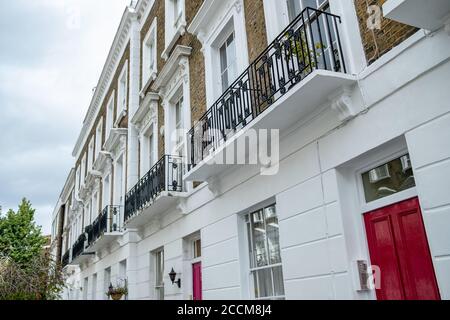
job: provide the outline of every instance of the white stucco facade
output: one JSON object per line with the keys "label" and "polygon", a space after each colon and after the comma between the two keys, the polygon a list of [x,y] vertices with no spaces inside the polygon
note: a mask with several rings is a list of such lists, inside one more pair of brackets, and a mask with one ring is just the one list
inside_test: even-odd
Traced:
{"label": "white stucco facade", "polygon": [[[353,1],[330,1],[332,12],[341,16],[344,22],[341,30],[348,71],[336,91],[341,94],[321,97],[321,85],[330,79],[328,75],[315,71],[294,88],[267,111],[263,117],[266,124],[284,122],[282,108],[288,105],[303,109],[301,97],[321,103],[305,111],[302,118],[280,131],[279,171],[274,175],[261,175],[259,166],[226,166],[194,189],[188,172],[185,176],[186,190],[181,194],[172,194],[172,200],[158,199],[139,214],[148,216],[145,223],[128,228],[125,222],[122,232],[76,265],[67,266],[69,287],[63,295],[63,299],[105,299],[109,284],[119,279],[127,279],[128,299],[156,299],[155,252],[164,250],[164,299],[193,299],[192,263],[201,261],[202,299],[255,299],[255,292],[250,271],[248,238],[244,216],[275,203],[279,226],[279,242],[285,299],[376,299],[375,290],[360,290],[356,261],[370,259],[363,214],[413,197],[419,199],[439,292],[442,299],[450,299],[450,89],[450,38],[443,27],[432,33],[421,30],[369,66],[365,62]],[[406,154],[410,155],[416,187],[367,203],[360,174]],[[130,119],[138,112],[123,138],[117,142],[128,161],[127,192],[138,181],[137,137],[150,127],[157,136],[157,130],[149,124],[158,116],[152,108],[147,125],[143,125],[145,113],[138,108],[139,90],[130,90]],[[180,62],[180,58],[162,81],[156,83],[165,89],[160,98],[165,106],[165,129],[170,127],[169,95],[180,85],[189,102],[189,69],[196,66]],[[140,49],[136,39],[131,41],[131,86],[138,81],[139,66],[135,55]],[[201,239],[201,257],[192,257],[192,240]],[[267,23],[269,39],[275,37],[279,19]],[[181,287],[172,284],[168,275],[173,267],[181,281]],[[109,172],[106,164],[100,170],[103,180]],[[153,96],[144,102],[150,105],[159,98]],[[201,177],[203,168],[197,167],[192,171]],[[108,161],[116,162],[112,149]],[[130,29],[139,28],[139,23],[134,21]],[[208,102],[213,100],[213,94],[207,93]],[[166,142],[166,152],[170,153],[170,143]],[[263,4],[269,7],[274,4],[268,0]],[[158,205],[157,201],[166,201],[168,205]],[[188,125],[192,120],[186,116],[184,120]],[[213,73],[207,69],[206,76],[211,77]],[[139,33],[131,31],[132,39]],[[190,54],[183,51],[183,57]]]}

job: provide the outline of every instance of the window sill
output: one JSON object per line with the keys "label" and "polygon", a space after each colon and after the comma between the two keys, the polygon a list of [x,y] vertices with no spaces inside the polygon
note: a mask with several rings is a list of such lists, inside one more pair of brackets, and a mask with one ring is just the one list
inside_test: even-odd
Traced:
{"label": "window sill", "polygon": [[120,123],[127,114],[127,109],[125,108],[123,108],[122,111],[121,110],[119,114],[118,112],[117,118],[114,124],[115,125],[113,126],[118,128]]}
{"label": "window sill", "polygon": [[147,80],[143,80],[143,85],[141,90],[139,94],[141,98],[144,98],[146,92],[150,86],[151,83],[156,80],[157,76],[157,70],[152,70],[149,75],[146,79]]}
{"label": "window sill", "polygon": [[171,51],[179,37],[183,36],[185,34],[186,30],[186,21],[182,20],[177,28],[173,27],[174,33],[171,40],[167,42],[166,41],[167,45],[162,54],[161,56],[166,62],[168,59]]}

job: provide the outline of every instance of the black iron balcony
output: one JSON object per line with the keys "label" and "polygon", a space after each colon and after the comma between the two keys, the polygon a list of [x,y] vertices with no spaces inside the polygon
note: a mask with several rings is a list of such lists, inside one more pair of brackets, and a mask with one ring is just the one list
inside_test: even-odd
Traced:
{"label": "black iron balcony", "polygon": [[182,157],[176,156],[164,155],[150,170],[127,194],[125,200],[125,212],[124,217],[126,222],[132,218],[149,205],[156,200],[158,196],[165,192],[183,192],[183,161]]}
{"label": "black iron balcony", "polygon": [[82,233],[74,244],[72,248],[72,261],[76,259],[78,257],[83,254],[85,247],[86,236],[84,232],[83,235]]}
{"label": "black iron balcony", "polygon": [[189,171],[221,146],[237,132],[247,126],[278,100],[300,83],[308,76],[318,69],[342,73],[347,73],[343,55],[338,26],[341,22],[341,18],[328,12],[318,10],[308,7],[299,14],[280,34],[232,84],[208,110],[188,133],[187,140],[189,144]]}
{"label": "black iron balcony", "polygon": [[69,264],[70,254],[70,250],[67,250],[65,254],[62,256],[61,263],[62,268],[63,268]]}
{"label": "black iron balcony", "polygon": [[86,232],[88,236],[88,245],[89,247],[94,243],[101,237],[106,233],[120,232],[122,224],[121,221],[121,206],[106,206],[103,210],[101,214],[93,223],[93,224],[86,228]]}

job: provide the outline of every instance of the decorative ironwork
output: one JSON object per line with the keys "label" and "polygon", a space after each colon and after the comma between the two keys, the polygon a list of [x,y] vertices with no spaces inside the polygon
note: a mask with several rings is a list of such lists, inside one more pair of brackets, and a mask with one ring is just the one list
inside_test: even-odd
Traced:
{"label": "decorative ironwork", "polygon": [[121,206],[106,206],[102,211],[100,215],[90,226],[86,227],[86,233],[88,236],[88,246],[90,246],[101,237],[106,233],[119,232],[122,230],[121,213]]}
{"label": "decorative ironwork", "polygon": [[74,244],[72,248],[72,260],[76,259],[79,256],[83,253],[85,248],[86,234],[84,233],[82,233]]}
{"label": "decorative ironwork", "polygon": [[134,216],[140,211],[149,205],[159,195],[164,191],[171,192],[183,192],[183,158],[178,156],[164,155],[150,170],[127,194],[125,198],[125,221],[127,221]]}
{"label": "decorative ironwork", "polygon": [[245,127],[307,76],[317,69],[346,73],[346,67],[339,32],[340,17],[327,12],[308,7],[302,11],[233,83],[200,119],[198,123],[188,132],[187,137],[189,148],[188,170],[190,170],[214,151],[238,131]]}
{"label": "decorative ironwork", "polygon": [[61,265],[63,268],[69,264],[70,254],[70,250],[67,250],[65,254],[62,257],[61,261]]}

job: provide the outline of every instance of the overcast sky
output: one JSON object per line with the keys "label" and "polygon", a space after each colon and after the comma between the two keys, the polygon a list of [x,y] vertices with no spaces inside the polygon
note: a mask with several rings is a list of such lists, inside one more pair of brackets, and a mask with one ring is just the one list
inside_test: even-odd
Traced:
{"label": "overcast sky", "polygon": [[0,204],[4,212],[11,208],[16,209],[22,197],[28,198],[36,209],[36,219],[46,234],[50,233],[52,212],[70,169],[73,165],[72,150],[81,128],[85,113],[89,105],[93,89],[96,85],[124,10],[131,0],[0,0]]}

